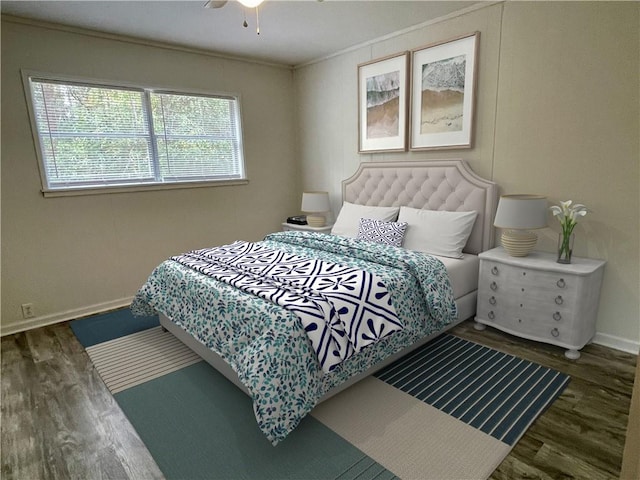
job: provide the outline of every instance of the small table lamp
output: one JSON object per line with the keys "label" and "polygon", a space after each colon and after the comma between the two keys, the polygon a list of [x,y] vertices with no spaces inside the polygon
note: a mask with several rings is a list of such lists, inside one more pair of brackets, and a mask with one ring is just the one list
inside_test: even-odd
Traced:
{"label": "small table lamp", "polygon": [[326,218],[324,214],[330,210],[329,197],[328,192],[314,191],[316,192],[304,192],[303,195],[301,208],[302,212],[307,213],[307,224],[312,227],[322,227],[326,225]]}
{"label": "small table lamp", "polygon": [[517,194],[513,195],[504,195],[500,197],[493,226],[504,229],[501,238],[502,245],[509,255],[516,257],[523,257],[528,255],[534,247],[537,241],[537,235],[529,230],[544,228],[547,224],[547,202],[546,197],[536,195]]}

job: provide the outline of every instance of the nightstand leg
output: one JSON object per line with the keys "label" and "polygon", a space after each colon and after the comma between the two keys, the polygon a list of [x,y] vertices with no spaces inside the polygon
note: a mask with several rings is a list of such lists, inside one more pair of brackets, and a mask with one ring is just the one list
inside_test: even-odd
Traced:
{"label": "nightstand leg", "polygon": [[474,322],[474,329],[478,331],[482,331],[486,329],[486,325],[478,322]]}
{"label": "nightstand leg", "polygon": [[577,350],[570,349],[565,351],[565,355],[568,359],[575,360],[579,359],[581,355],[581,353]]}

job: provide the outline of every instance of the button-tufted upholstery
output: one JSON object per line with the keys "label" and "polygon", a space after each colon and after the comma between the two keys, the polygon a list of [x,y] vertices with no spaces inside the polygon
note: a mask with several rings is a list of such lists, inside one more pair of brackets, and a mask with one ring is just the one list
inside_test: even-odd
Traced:
{"label": "button-tufted upholstery", "polygon": [[477,176],[464,160],[445,160],[443,161],[397,162],[362,162],[355,174],[342,182],[343,200],[355,204],[375,206],[406,206],[423,209],[455,211],[478,211],[478,216],[464,251],[476,254],[493,247],[493,221],[497,197],[497,187],[494,183]]}

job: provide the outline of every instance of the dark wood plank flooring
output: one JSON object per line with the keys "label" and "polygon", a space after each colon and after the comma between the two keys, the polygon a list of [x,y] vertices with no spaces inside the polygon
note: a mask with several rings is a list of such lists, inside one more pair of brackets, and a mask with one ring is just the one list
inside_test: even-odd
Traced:
{"label": "dark wood plank flooring", "polygon": [[[163,477],[155,462],[93,368],[88,357],[66,322],[2,338],[1,439],[1,474],[3,479],[142,479]],[[619,477],[633,381],[636,356],[595,345],[586,346],[578,362],[565,359],[562,349],[513,337],[489,328],[482,332],[474,331],[472,322],[465,322],[454,329],[453,334],[570,374],[572,380],[565,392],[533,425],[491,477],[495,479],[542,478],[614,479]]]}
{"label": "dark wood plank flooring", "polygon": [[83,348],[79,343],[68,325],[64,323],[20,333],[2,338],[1,430],[1,475],[3,479],[29,480],[42,479],[121,479],[164,478],[152,457],[96,372]]}

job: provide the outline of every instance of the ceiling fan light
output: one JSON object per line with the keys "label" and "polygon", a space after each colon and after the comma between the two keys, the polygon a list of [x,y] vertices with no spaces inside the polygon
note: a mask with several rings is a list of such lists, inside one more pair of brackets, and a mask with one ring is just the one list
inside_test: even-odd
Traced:
{"label": "ceiling fan light", "polygon": [[260,5],[265,0],[238,0],[242,5],[248,8],[254,8]]}

